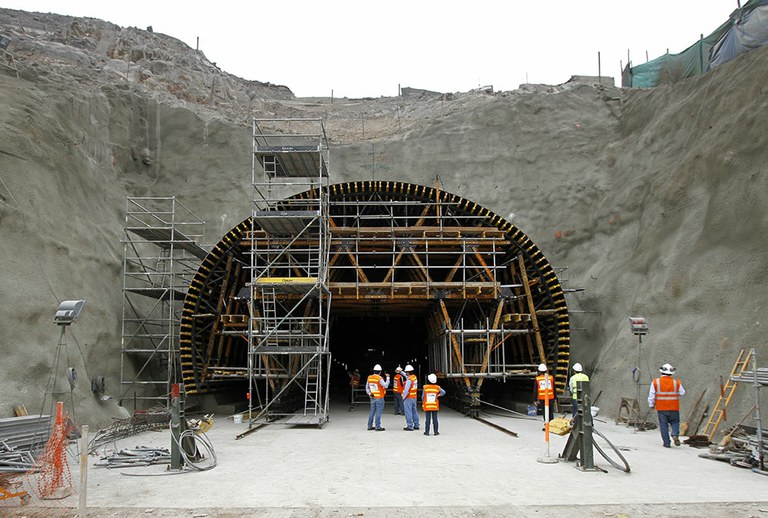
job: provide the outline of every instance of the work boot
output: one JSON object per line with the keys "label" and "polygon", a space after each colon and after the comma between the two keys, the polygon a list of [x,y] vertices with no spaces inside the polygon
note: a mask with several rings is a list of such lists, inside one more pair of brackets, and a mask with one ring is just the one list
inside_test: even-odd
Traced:
{"label": "work boot", "polygon": [[680,440],[679,440],[678,436],[673,436],[673,441],[675,445],[676,446],[680,446],[681,444]]}
{"label": "work boot", "polygon": [[424,435],[428,436],[429,434],[430,433],[425,431],[424,434]]}
{"label": "work boot", "polygon": [[663,444],[663,447],[665,448],[669,448],[672,447],[668,444]]}
{"label": "work boot", "polygon": [[375,428],[375,431],[385,431],[385,428],[381,427],[377,427],[379,428]]}
{"label": "work boot", "polygon": [[439,432],[434,432],[434,434],[435,436],[440,435]]}
{"label": "work boot", "polygon": [[408,431],[413,431],[414,429],[415,428],[408,427],[404,427],[403,430]]}
{"label": "work boot", "polygon": [[366,429],[370,431],[376,429],[373,427],[369,427]]}

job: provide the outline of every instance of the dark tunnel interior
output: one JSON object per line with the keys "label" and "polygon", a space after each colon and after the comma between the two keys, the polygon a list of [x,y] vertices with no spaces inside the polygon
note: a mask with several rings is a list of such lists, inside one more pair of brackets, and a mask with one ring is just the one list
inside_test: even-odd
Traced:
{"label": "dark tunnel interior", "polygon": [[427,329],[422,315],[399,316],[342,315],[333,317],[329,336],[331,353],[333,357],[333,367],[331,373],[332,392],[334,396],[349,393],[349,378],[346,371],[358,369],[363,380],[370,374],[375,364],[380,364],[385,372],[392,374],[399,365],[402,369],[408,362],[413,366],[420,380],[427,375],[428,364],[426,343],[427,337]]}

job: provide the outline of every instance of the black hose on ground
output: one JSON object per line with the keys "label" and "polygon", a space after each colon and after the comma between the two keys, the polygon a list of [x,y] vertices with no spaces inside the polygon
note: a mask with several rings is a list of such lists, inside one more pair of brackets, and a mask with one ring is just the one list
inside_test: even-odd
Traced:
{"label": "black hose on ground", "polygon": [[607,442],[609,446],[613,449],[624,464],[624,468],[612,459],[602,450],[593,437],[592,440],[593,445],[598,451],[605,460],[609,462],[613,467],[621,471],[628,473],[630,472],[630,467],[627,461],[616,447],[601,433],[593,427],[592,431],[598,435]]}

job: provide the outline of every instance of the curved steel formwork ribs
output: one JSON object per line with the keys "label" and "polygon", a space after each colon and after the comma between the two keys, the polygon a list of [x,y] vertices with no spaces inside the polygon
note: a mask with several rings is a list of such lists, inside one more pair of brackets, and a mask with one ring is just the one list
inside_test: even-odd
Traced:
{"label": "curved steel formwork ribs", "polygon": [[[313,237],[289,232],[276,247],[283,251],[293,249],[295,257],[285,263],[283,272],[272,273],[271,283],[282,279],[296,284],[296,289],[281,289],[273,309],[280,316],[282,306],[311,315],[314,305],[330,301],[330,317],[378,315],[422,315],[427,332],[429,368],[461,394],[465,411],[476,410],[484,381],[532,380],[541,361],[549,365],[559,393],[566,385],[569,357],[569,321],[565,297],[555,272],[533,242],[515,226],[498,215],[462,197],[434,188],[399,182],[363,181],[328,185],[328,227],[327,292],[310,295],[300,288],[303,274],[297,266],[307,262],[301,255]],[[249,300],[258,301],[263,286],[249,285],[248,254],[256,248],[254,241],[262,240],[263,260],[268,261],[267,233],[249,218],[230,230],[205,258],[189,289],[183,311],[180,342],[183,377],[188,395],[242,388],[247,377]],[[264,361],[262,375],[275,391],[289,382],[303,363],[287,356]],[[317,193],[308,190],[285,201],[317,199]]]}

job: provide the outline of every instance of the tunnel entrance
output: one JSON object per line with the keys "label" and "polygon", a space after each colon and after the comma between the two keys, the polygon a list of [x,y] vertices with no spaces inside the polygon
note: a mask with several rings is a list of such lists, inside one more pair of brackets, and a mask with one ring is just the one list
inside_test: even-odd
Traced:
{"label": "tunnel entrance", "polygon": [[[547,362],[559,393],[565,388],[568,373],[569,328],[567,304],[556,274],[536,245],[510,222],[473,202],[436,188],[398,182],[367,181],[328,185],[322,195],[312,188],[244,221],[227,233],[202,262],[185,299],[180,332],[181,368],[187,395],[234,393],[242,400],[245,386],[250,387],[250,404],[280,415],[298,415],[309,406],[326,402],[337,391],[342,392],[347,370],[357,368],[364,380],[376,362],[389,370],[412,359],[421,370],[420,382],[432,371],[450,391],[458,408],[467,413],[476,412],[482,398],[529,400],[538,363]],[[326,222],[317,223],[316,208],[326,198]],[[281,216],[299,206],[288,218]],[[308,222],[295,226],[301,216]]]}
{"label": "tunnel entrance", "polygon": [[349,391],[349,381],[347,372],[358,369],[362,378],[370,374],[374,365],[380,364],[385,372],[392,375],[398,366],[402,368],[407,364],[413,365],[417,375],[422,369],[428,369],[427,329],[422,315],[381,316],[361,315],[332,316],[330,335],[330,349],[333,359],[333,369],[331,377],[331,387],[337,399],[345,399]]}

